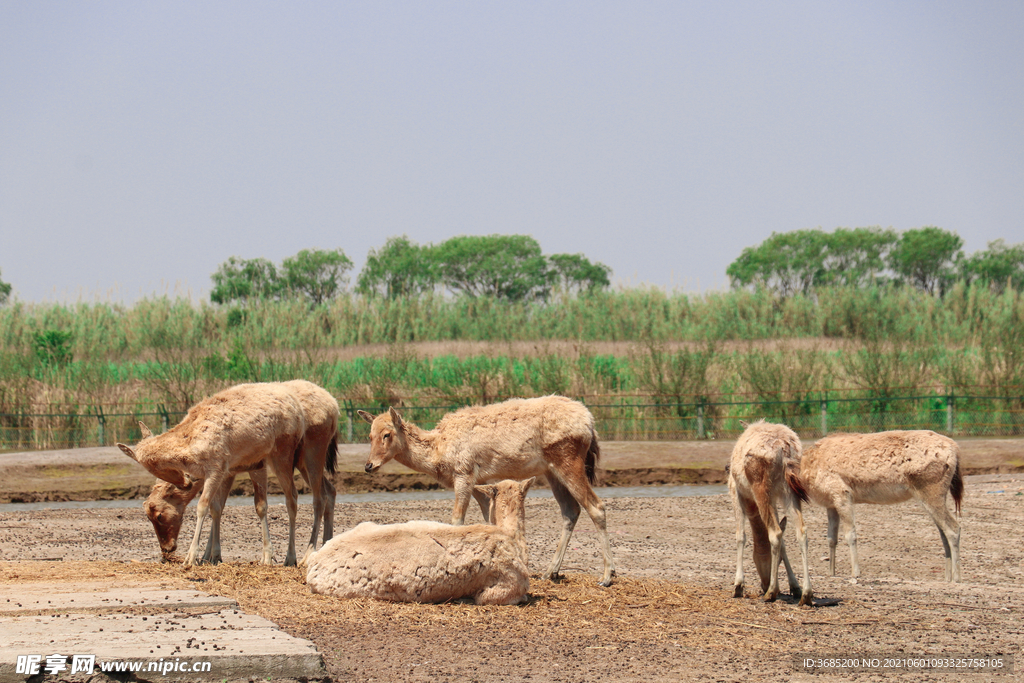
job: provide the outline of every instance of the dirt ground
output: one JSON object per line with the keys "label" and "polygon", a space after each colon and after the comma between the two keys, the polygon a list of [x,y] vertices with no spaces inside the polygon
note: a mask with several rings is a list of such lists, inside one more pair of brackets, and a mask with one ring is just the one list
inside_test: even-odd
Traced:
{"label": "dirt ground", "polygon": [[[566,579],[558,584],[533,579],[529,604],[513,607],[480,607],[464,604],[412,605],[340,600],[310,594],[298,569],[254,565],[261,543],[252,507],[228,507],[223,523],[225,565],[187,569],[177,564],[161,564],[154,534],[140,507],[0,512],[0,582],[107,579],[113,582],[144,580],[234,597],[246,611],[271,619],[289,633],[312,640],[323,655],[333,681],[599,681],[956,680],[1023,680],[1024,606],[1024,474],[1004,473],[968,477],[963,510],[961,548],[963,583],[944,583],[938,531],[922,509],[911,502],[895,506],[857,506],[861,579],[851,582],[848,548],[840,540],[837,577],[827,577],[826,517],[820,508],[805,510],[811,541],[811,578],[816,599],[814,608],[798,608],[786,592],[775,604],[760,601],[749,546],[743,555],[748,587],[744,599],[731,598],[735,561],[735,521],[727,495],[680,498],[610,498],[605,501],[618,575],[612,588],[597,587],[601,561],[592,523],[583,515],[566,556]],[[336,533],[365,520],[386,523],[418,519],[448,520],[451,500],[338,504],[335,520]],[[886,659],[931,656],[1013,656],[1013,674],[942,672],[907,673],[885,668]],[[539,573],[554,552],[560,520],[553,500],[530,498],[527,503],[527,530],[532,570]],[[878,666],[849,675],[810,674],[795,663],[804,657],[878,658]],[[283,556],[288,521],[282,505],[271,507],[271,525],[278,562]],[[311,522],[309,506],[300,507],[299,538]],[[182,546],[190,539],[194,523],[194,507],[182,532]],[[792,530],[786,533],[790,552],[799,567],[799,553]]]}

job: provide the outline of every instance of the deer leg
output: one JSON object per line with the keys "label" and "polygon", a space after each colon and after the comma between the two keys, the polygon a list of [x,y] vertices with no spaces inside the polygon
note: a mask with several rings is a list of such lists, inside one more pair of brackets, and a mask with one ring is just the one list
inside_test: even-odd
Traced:
{"label": "deer leg", "polygon": [[323,463],[326,458],[326,447],[322,450],[323,456],[318,467],[315,449],[308,443],[303,449],[303,454],[299,462],[300,472],[311,489],[313,500],[313,524],[310,539],[302,559],[302,564],[306,563],[309,557],[315,552],[321,523],[324,515],[324,490],[322,483],[324,479],[323,472]]}
{"label": "deer leg", "polygon": [[745,523],[746,515],[737,490],[734,483],[730,477],[729,488],[730,496],[733,506],[736,524],[736,560],[737,568],[734,580],[734,598],[743,598],[744,575],[743,568],[743,552],[746,542]]}
{"label": "deer leg", "polygon": [[324,523],[323,542],[325,543],[333,538],[333,519],[336,500],[336,489],[329,477],[325,475],[322,480],[323,495],[325,503],[324,508]]}
{"label": "deer leg", "polygon": [[783,517],[780,521],[780,526],[783,535],[780,539],[780,557],[786,572],[788,581],[792,596],[799,598],[801,594],[801,587],[797,582],[786,549],[784,539],[784,534],[787,523],[787,518]]}
{"label": "deer leg", "polygon": [[854,507],[851,495],[847,495],[846,500],[837,506],[836,510],[842,523],[847,526],[847,530],[846,539],[850,549],[852,570],[852,577],[856,578],[860,576],[860,570],[857,549],[857,536],[855,524]]}
{"label": "deer leg", "polygon": [[763,596],[764,601],[774,601],[780,593],[778,582],[778,567],[781,560],[782,550],[782,529],[778,521],[776,511],[770,498],[770,494],[766,485],[756,485],[754,489],[754,495],[760,518],[766,528],[771,551],[769,571],[769,585]]}
{"label": "deer leg", "polygon": [[960,562],[959,553],[960,525],[946,506],[944,493],[939,496],[934,496],[929,498],[919,497],[920,501],[931,516],[938,529],[944,549],[945,580],[955,582],[960,582]]}
{"label": "deer leg", "polygon": [[570,494],[581,507],[587,511],[597,530],[600,539],[604,562],[604,571],[599,585],[610,586],[612,577],[615,573],[615,567],[610,548],[610,542],[606,524],[605,506],[593,490],[586,474],[585,460],[589,444],[571,440],[565,440],[545,449],[544,457],[552,467],[548,470]]}
{"label": "deer leg", "polygon": [[549,485],[553,494],[560,507],[563,521],[561,536],[550,565],[543,575],[541,579],[554,581],[560,577],[559,572],[568,543],[580,513],[580,506],[570,492],[555,477],[549,477]]}
{"label": "deer leg", "polygon": [[268,565],[272,564],[273,558],[269,531],[267,494],[268,484],[267,472],[265,467],[250,472],[249,474],[254,490],[254,506],[261,525],[262,541],[262,555],[261,564]]}
{"label": "deer leg", "polygon": [[284,494],[289,520],[289,537],[288,548],[284,564],[286,566],[297,566],[296,543],[297,493],[294,483],[292,459],[288,457],[286,465],[281,462],[274,462],[272,466],[276,478]]}
{"label": "deer leg", "polygon": [[[797,523],[796,533],[801,552],[803,573],[801,586],[798,591],[794,586],[794,580],[791,572],[789,577],[792,595],[800,597],[798,605],[813,605],[813,595],[809,575],[809,555],[808,536],[799,501],[795,499],[790,500],[791,513],[796,517]],[[788,566],[786,571],[790,572]]]}
{"label": "deer leg", "polygon": [[464,475],[457,475],[454,482],[456,498],[452,516],[452,524],[456,526],[464,525],[469,502],[473,492],[474,478]]}
{"label": "deer leg", "polygon": [[227,475],[224,479],[215,499],[211,501],[211,528],[205,551],[200,563],[218,564],[222,561],[221,552],[220,525],[221,514],[234,484],[235,476]]}
{"label": "deer leg", "polygon": [[203,482],[194,482],[193,486],[203,485],[203,489],[197,504],[197,516],[195,532],[186,556],[184,564],[186,567],[195,565],[198,558],[198,550],[201,538],[203,525],[208,514],[213,490],[219,488],[221,484],[220,479],[222,475],[214,474]]}
{"label": "deer leg", "polygon": [[839,515],[836,508],[827,508],[828,526],[829,562],[829,568],[830,576],[835,576],[836,570],[836,550],[838,539],[838,533],[840,521]]}

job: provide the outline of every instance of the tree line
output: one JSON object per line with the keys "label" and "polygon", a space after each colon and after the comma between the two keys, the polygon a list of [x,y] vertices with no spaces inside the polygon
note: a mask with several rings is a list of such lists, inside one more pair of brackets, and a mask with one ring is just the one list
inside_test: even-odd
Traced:
{"label": "tree line", "polygon": [[[487,297],[508,301],[545,300],[555,289],[572,293],[592,293],[610,287],[611,268],[601,263],[593,263],[582,254],[543,255],[539,242],[527,235],[455,236],[439,244],[418,245],[406,236],[389,238],[383,246],[369,252],[365,266],[357,277],[355,291],[365,296],[393,299],[420,295],[445,289],[456,295]],[[280,298],[304,298],[314,305],[325,303],[345,290],[353,264],[342,249],[329,250],[309,249],[283,260],[279,268],[265,258],[245,259],[230,257],[211,277],[214,285],[210,296],[213,303],[242,302]]]}
{"label": "tree line", "polygon": [[937,227],[926,227],[900,232],[875,228],[839,228],[830,233],[815,228],[773,234],[759,245],[746,248],[726,271],[734,288],[766,289],[784,297],[796,294],[808,294],[824,286],[859,287],[890,284],[910,286],[937,295],[945,294],[956,282],[986,285],[999,293],[1009,287],[1020,291],[1024,286],[1024,243],[1008,246],[1002,238],[989,243],[987,249],[967,255],[962,251],[963,241],[957,234]]}

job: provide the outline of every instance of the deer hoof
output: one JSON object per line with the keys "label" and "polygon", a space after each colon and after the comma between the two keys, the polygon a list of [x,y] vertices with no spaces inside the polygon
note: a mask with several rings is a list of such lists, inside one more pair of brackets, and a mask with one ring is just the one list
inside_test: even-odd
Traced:
{"label": "deer hoof", "polygon": [[742,598],[744,595],[743,589],[743,585],[742,584],[734,586],[734,591],[733,598]]}

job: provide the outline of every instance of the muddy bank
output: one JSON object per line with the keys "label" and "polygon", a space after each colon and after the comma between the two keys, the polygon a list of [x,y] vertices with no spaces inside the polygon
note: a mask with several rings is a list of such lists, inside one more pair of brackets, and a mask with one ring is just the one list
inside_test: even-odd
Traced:
{"label": "muddy bank", "polygon": [[[46,451],[0,454],[0,503],[136,499],[147,496],[155,479],[139,465],[126,457],[115,447]],[[687,442],[605,442],[601,444],[602,454],[597,482],[602,486],[627,486],[701,484],[721,484],[726,482],[726,469],[733,441],[691,441]],[[338,493],[359,493],[381,491],[431,490],[439,488],[435,480],[393,462],[371,475],[362,470],[369,448],[364,444],[339,445],[338,465],[334,480]],[[959,439],[965,475],[1024,473],[1024,439],[1019,438]],[[237,478],[233,495],[252,495],[252,487],[247,475],[242,474]],[[297,474],[294,482],[301,493],[310,492]],[[281,493],[276,481],[270,478],[271,493]]]}

